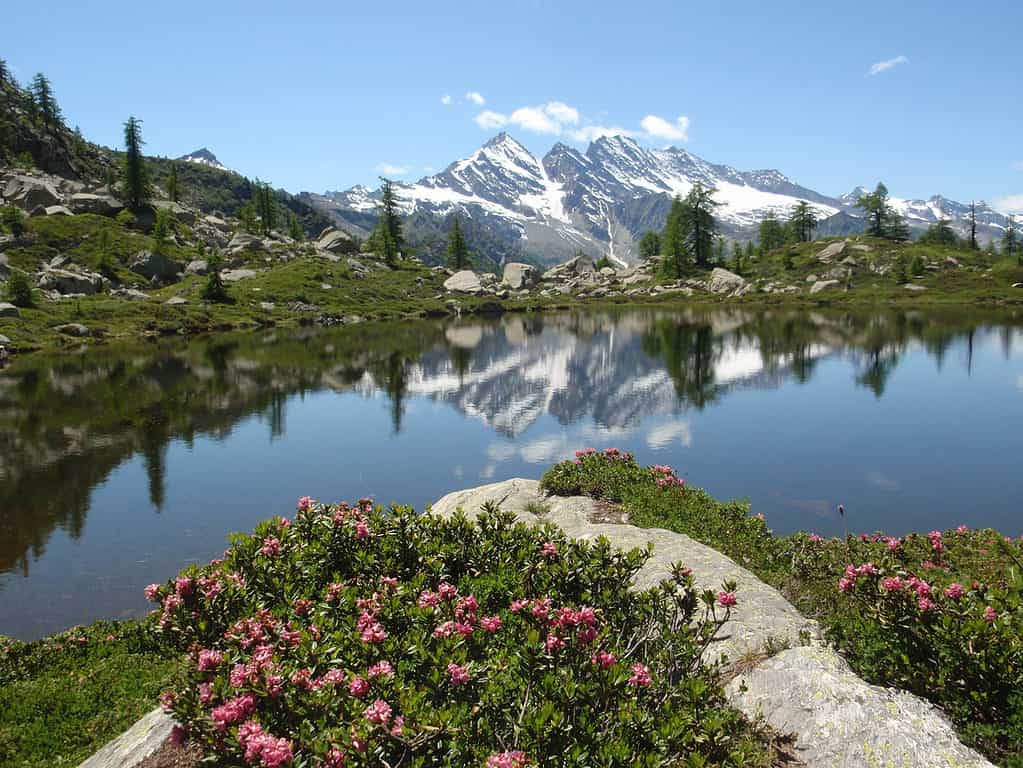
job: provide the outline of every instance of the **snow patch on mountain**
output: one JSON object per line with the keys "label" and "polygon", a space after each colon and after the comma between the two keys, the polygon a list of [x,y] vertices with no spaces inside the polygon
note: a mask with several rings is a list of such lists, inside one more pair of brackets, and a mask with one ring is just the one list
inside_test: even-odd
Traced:
{"label": "snow patch on mountain", "polygon": [[176,159],[182,162],[188,162],[218,169],[226,171],[230,170],[220,162],[212,152],[208,148],[204,147],[199,149],[178,158]]}

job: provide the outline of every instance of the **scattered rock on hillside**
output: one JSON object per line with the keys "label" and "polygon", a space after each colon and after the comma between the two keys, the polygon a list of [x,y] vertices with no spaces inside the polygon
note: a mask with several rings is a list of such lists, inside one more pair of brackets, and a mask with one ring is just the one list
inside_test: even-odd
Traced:
{"label": "scattered rock on hillside", "polygon": [[927,290],[926,286],[909,283],[903,285],[903,288],[910,291],[919,292],[925,291]]}
{"label": "scattered rock on hillside", "polygon": [[472,270],[462,270],[453,275],[444,282],[443,287],[450,292],[456,292],[476,294],[482,291],[483,287],[479,277]]}
{"label": "scattered rock on hillside", "polygon": [[833,259],[842,254],[846,246],[846,241],[840,241],[838,242],[832,243],[817,253],[817,259],[824,263],[828,263]]}
{"label": "scattered rock on hillside", "polygon": [[357,245],[349,233],[332,227],[323,231],[315,243],[317,249],[335,253],[350,253],[358,250]]}
{"label": "scattered rock on hillside", "polygon": [[101,291],[105,282],[104,278],[97,274],[58,269],[50,269],[43,272],[38,281],[38,287],[43,290],[56,291],[62,295],[77,294],[92,295]]}
{"label": "scattered rock on hillside", "polygon": [[84,325],[76,323],[67,323],[55,327],[56,331],[62,334],[75,337],[86,337],[91,335],[90,329]]}
{"label": "scattered rock on hillside", "polygon": [[147,301],[151,299],[149,295],[142,291],[136,289],[126,288],[123,288],[112,291],[110,295],[130,301]]}
{"label": "scattered rock on hillside", "polygon": [[745,279],[738,275],[720,267],[717,267],[712,270],[707,283],[707,290],[716,293],[730,293],[738,290],[744,287],[746,283]]}
{"label": "scattered rock on hillside", "polygon": [[62,201],[60,196],[55,187],[48,180],[22,175],[16,175],[9,177],[2,196],[10,203],[26,211],[31,211],[41,206],[45,209],[48,206],[59,205]]}
{"label": "scattered rock on hillside", "polygon": [[65,206],[61,205],[53,205],[43,208],[44,215],[49,216],[70,216],[74,215],[72,211]]}
{"label": "scattered rock on hillside", "polygon": [[536,285],[537,271],[532,265],[514,262],[509,262],[505,266],[503,271],[502,282],[510,288],[514,290],[518,290]]}
{"label": "scattered rock on hillside", "polygon": [[221,273],[221,279],[226,283],[232,283],[247,279],[254,277],[258,274],[255,270],[249,269],[235,269],[233,270],[226,270]]}
{"label": "scattered rock on hillside", "polygon": [[543,276],[543,280],[552,280],[563,279],[586,274],[591,274],[595,272],[593,260],[588,256],[584,255],[580,255],[569,260],[546,271]]}
{"label": "scattered rock on hillside", "polygon": [[169,200],[159,200],[152,203],[153,207],[157,209],[169,211],[177,220],[189,226],[195,225],[197,218],[196,211]]}
{"label": "scattered rock on hillside", "polygon": [[826,280],[819,280],[812,285],[810,289],[810,294],[815,294],[828,289],[836,287],[840,284],[840,280],[831,279]]}
{"label": "scattered rock on hillside", "polygon": [[87,213],[105,216],[114,216],[124,209],[124,205],[112,197],[103,195],[88,193],[76,193],[71,196],[69,206],[74,213],[79,214]]}
{"label": "scattered rock on hillside", "polygon": [[188,304],[188,301],[185,297],[176,296],[171,298],[164,302],[165,305],[172,306],[180,306]]}
{"label": "scattered rock on hillside", "polygon": [[185,275],[196,275],[203,276],[208,274],[209,269],[207,260],[199,259],[192,261],[185,267]]}
{"label": "scattered rock on hillside", "polygon": [[7,317],[20,317],[20,309],[13,304],[5,302],[0,302],[0,318]]}
{"label": "scattered rock on hillside", "polygon": [[161,253],[147,250],[143,250],[137,253],[128,265],[130,270],[151,280],[155,279],[162,282],[172,282],[178,278],[182,270],[182,266]]}
{"label": "scattered rock on hillside", "polygon": [[248,250],[252,251],[265,250],[266,246],[262,238],[246,233],[238,232],[232,237],[227,246],[227,250],[232,253]]}

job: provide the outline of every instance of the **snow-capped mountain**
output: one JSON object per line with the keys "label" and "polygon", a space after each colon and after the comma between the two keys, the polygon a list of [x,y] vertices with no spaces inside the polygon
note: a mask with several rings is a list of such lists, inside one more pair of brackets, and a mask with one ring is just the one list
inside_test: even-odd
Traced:
{"label": "snow-capped mountain", "polygon": [[[549,264],[561,260],[579,250],[595,255],[604,254],[624,262],[636,261],[636,242],[646,230],[662,228],[673,195],[685,195],[696,182],[715,188],[716,218],[723,235],[738,240],[754,239],[758,223],[771,213],[784,220],[797,202],[808,201],[822,221],[822,233],[855,231],[863,225],[855,202],[866,189],[859,187],[844,196],[830,197],[802,186],[775,169],[740,171],[729,166],[711,163],[681,148],[650,149],[625,136],[604,136],[592,142],[584,152],[558,142],[540,161],[510,135],[501,132],[469,156],[448,166],[444,171],[412,183],[395,183],[398,205],[408,218],[409,240],[428,251],[437,244],[446,218],[455,212],[466,218],[476,233],[486,232],[489,245],[500,243],[499,260],[526,256]],[[366,236],[376,221],[380,192],[358,185],[347,190],[319,195],[303,192],[306,201],[358,235]],[[927,201],[892,199],[912,229],[924,229],[944,214],[962,232],[967,206],[936,196]],[[977,205],[982,237],[990,237],[1005,219],[985,205]]]}
{"label": "snow-capped mountain", "polygon": [[222,164],[208,148],[204,147],[176,159],[179,161],[188,162],[200,165],[203,165],[225,171],[230,170]]}

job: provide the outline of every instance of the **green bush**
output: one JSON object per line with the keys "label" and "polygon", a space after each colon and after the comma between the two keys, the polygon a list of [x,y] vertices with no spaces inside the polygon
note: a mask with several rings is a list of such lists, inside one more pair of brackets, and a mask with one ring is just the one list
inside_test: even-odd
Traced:
{"label": "green bush", "polygon": [[8,301],[13,304],[19,307],[28,308],[34,306],[34,296],[32,283],[27,273],[20,270],[12,269],[8,278],[5,292]]}
{"label": "green bush", "polygon": [[529,528],[490,507],[474,523],[461,515],[448,521],[400,507],[374,508],[371,501],[327,506],[303,499],[294,520],[274,519],[258,526],[253,536],[238,535],[224,558],[146,591],[161,607],[157,624],[191,659],[186,679],[164,698],[188,734],[215,758],[231,764],[296,765],[572,766],[765,765],[770,757],[760,734],[724,702],[714,674],[701,666],[700,655],[729,614],[710,591],[697,595],[689,572],[678,565],[673,579],[650,591],[632,592],[628,584],[648,555],[640,551],[621,553],[603,539],[591,543],[569,540],[553,527]]}
{"label": "green bush", "polygon": [[222,266],[222,260],[218,253],[214,252],[207,258],[207,265],[208,273],[202,296],[204,300],[214,303],[231,303],[232,300],[224,284],[220,273]]}
{"label": "green bush", "polygon": [[925,269],[925,265],[923,259],[919,254],[915,254],[911,262],[910,269],[911,274],[917,277],[923,275]]}
{"label": "green bush", "polygon": [[14,206],[9,206],[0,207],[0,226],[7,231],[16,236],[20,236],[25,232],[24,214],[21,210]]}
{"label": "green bush", "polygon": [[133,227],[137,221],[135,214],[129,209],[125,208],[115,216],[115,221],[121,226],[127,228]]}

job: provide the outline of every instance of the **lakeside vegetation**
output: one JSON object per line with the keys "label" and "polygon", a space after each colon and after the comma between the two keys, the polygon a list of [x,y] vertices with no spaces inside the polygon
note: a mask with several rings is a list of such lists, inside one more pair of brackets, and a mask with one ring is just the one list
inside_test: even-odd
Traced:
{"label": "lakeside vegetation", "polygon": [[666,480],[665,468],[644,468],[629,457],[589,450],[579,452],[576,459],[560,463],[543,475],[541,488],[556,495],[587,495],[621,505],[633,525],[671,529],[714,547],[777,588],[805,615],[820,621],[826,637],[868,682],[905,689],[940,706],[954,722],[963,740],[1001,766],[1023,765],[1023,635],[1019,632],[1023,611],[1023,539],[1014,540],[992,530],[971,530],[964,525],[952,530],[891,537],[878,530],[828,539],[809,532],[776,537],[762,516],[750,516],[748,504],[739,501],[719,502],[700,489]]}

